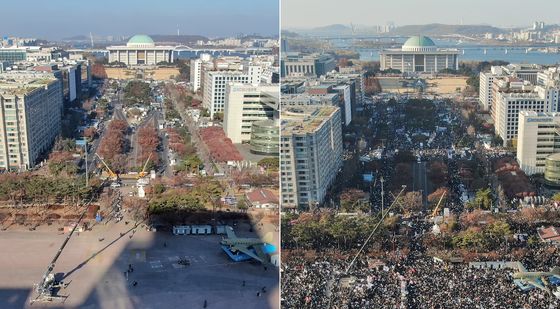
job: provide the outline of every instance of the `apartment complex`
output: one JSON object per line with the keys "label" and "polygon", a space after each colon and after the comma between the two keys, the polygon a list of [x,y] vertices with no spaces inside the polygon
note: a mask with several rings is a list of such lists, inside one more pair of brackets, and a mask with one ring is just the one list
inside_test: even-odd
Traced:
{"label": "apartment complex", "polygon": [[[250,141],[252,132],[253,124],[260,121],[268,120],[272,120],[278,108],[279,101],[278,92],[278,85],[268,84],[257,85],[236,83],[231,83],[226,86],[226,92],[224,112],[224,120],[223,125],[226,135],[231,139],[233,143],[246,143]],[[276,146],[278,143],[278,135],[276,135]]]}
{"label": "apartment complex", "polygon": [[340,107],[332,106],[308,106],[304,107],[291,107],[283,108],[281,115],[282,120],[280,161],[281,169],[281,197],[283,207],[305,209],[317,203],[322,203],[329,187],[334,180],[342,163],[343,146],[342,141],[342,128]]}
{"label": "apartment complex", "polygon": [[40,155],[51,147],[61,128],[63,101],[62,81],[50,73],[17,72],[0,74],[0,169],[20,171],[33,167]]}

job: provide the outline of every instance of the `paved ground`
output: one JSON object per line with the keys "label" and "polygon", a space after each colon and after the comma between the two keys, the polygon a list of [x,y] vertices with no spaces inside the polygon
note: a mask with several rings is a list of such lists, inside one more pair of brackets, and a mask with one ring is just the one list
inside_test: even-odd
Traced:
{"label": "paved ground", "polygon": [[418,163],[416,161],[413,165],[413,190],[415,191],[422,190],[423,203],[426,204],[427,196],[429,192],[428,187],[426,162],[422,162]]}
{"label": "paved ground", "polygon": [[[133,308],[203,308],[204,300],[208,302],[208,308],[278,308],[278,269],[266,269],[255,263],[232,263],[218,245],[221,236],[174,236],[164,232],[150,232],[139,228],[134,232],[129,224],[121,223],[95,226],[93,230],[73,236],[56,265],[54,273],[64,273],[65,279],[70,285],[58,294],[69,295],[65,303],[55,302],[46,305],[39,303],[29,306],[29,300],[35,296],[32,290],[33,284],[40,280],[48,264],[65,238],[53,227],[40,227],[37,231],[11,230],[0,232],[0,246],[3,252],[0,256],[0,309],[21,308]],[[183,269],[175,263],[180,256],[191,260],[191,265]],[[255,236],[248,233],[245,227],[235,230],[239,236]],[[125,273],[129,263],[135,269],[126,279]],[[268,292],[258,298],[256,294],[264,286]],[[131,286],[135,280],[138,286]],[[121,238],[120,233],[126,233]],[[105,238],[100,242],[99,237]]]}

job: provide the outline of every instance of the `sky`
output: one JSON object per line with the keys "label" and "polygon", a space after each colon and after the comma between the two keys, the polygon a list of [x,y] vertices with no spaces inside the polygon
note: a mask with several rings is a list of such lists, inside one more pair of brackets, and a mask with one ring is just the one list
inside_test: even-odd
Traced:
{"label": "sky", "polygon": [[46,39],[58,39],[78,35],[87,35],[91,32],[95,35],[118,35],[129,36],[135,34],[177,34],[177,24],[181,34],[202,35],[212,37],[234,36],[241,33],[247,34],[278,35],[279,21],[279,5],[278,0],[119,0],[28,0],[6,1],[2,0],[0,11],[3,13],[0,19],[0,36],[13,36],[34,37]]}
{"label": "sky", "polygon": [[411,25],[435,23],[450,24],[487,24],[500,27],[525,26],[532,25],[533,21],[538,20],[550,24],[560,24],[560,1],[554,0],[415,0],[282,0],[282,6],[281,25],[282,29],[297,28],[309,28],[333,24],[356,25],[383,25],[391,21],[398,25]]}

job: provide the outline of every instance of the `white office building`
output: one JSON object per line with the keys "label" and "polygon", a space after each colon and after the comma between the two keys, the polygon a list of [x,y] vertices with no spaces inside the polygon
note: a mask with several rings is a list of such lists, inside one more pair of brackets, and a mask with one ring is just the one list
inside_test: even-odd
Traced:
{"label": "white office building", "polygon": [[[492,116],[494,121],[495,131],[504,141],[504,145],[512,142],[514,147],[518,132],[518,115],[520,111],[534,111],[539,113],[548,112],[555,112],[559,111],[560,101],[560,80],[557,68],[551,68],[540,72],[531,72],[529,76],[525,76],[526,80],[515,77],[495,77],[493,82],[492,93]],[[534,80],[536,85],[529,81],[529,79]]]}
{"label": "white office building", "polygon": [[544,173],[546,158],[552,154],[560,152],[560,113],[554,112],[544,113],[540,113],[532,111],[521,111],[519,114],[519,131],[517,141],[517,159],[522,170],[529,175],[540,173]]}
{"label": "white office building", "polygon": [[483,109],[483,110],[487,111],[491,110],[492,98],[492,89],[494,78],[502,75],[502,70],[500,66],[493,66],[490,72],[481,72],[479,79],[479,102]]}
{"label": "white office building", "polygon": [[212,65],[211,60],[212,62],[212,56],[209,54],[203,54],[197,59],[192,59],[190,62],[190,81],[194,92],[198,91],[201,87],[202,78],[203,70],[203,66],[208,65]]}
{"label": "white office building", "polygon": [[203,108],[209,109],[208,110],[212,119],[215,115],[224,111],[226,96],[226,88],[227,84],[232,83],[245,84],[249,83],[249,77],[248,75],[238,71],[207,71],[204,78]]}
{"label": "white office building", "polygon": [[274,114],[278,109],[279,100],[278,93],[278,85],[259,85],[231,83],[226,86],[226,98],[225,102],[223,127],[226,134],[234,143],[246,143],[250,141],[251,137],[253,124],[258,121],[271,120],[274,118]]}
{"label": "white office building", "polygon": [[480,82],[479,95],[479,102],[483,109],[491,111],[492,110],[493,88],[493,83],[495,79],[502,77],[510,77],[515,78],[521,81],[528,82],[532,84],[537,84],[537,75],[542,71],[542,67],[540,65],[532,64],[511,64],[504,66],[492,66],[490,72],[481,72],[479,78]]}
{"label": "white office building", "polygon": [[318,203],[322,203],[329,187],[334,180],[342,163],[343,146],[342,141],[342,124],[340,108],[333,106],[309,106],[305,107],[293,107],[283,108],[281,115],[282,122],[280,159],[281,173],[281,197],[283,207],[305,209]]}
{"label": "white office building", "polygon": [[498,92],[495,97],[495,133],[501,137],[504,142],[504,146],[512,142],[517,138],[519,114],[520,111],[533,111],[541,113],[550,111],[549,103],[546,98],[537,92],[520,93],[510,92]]}

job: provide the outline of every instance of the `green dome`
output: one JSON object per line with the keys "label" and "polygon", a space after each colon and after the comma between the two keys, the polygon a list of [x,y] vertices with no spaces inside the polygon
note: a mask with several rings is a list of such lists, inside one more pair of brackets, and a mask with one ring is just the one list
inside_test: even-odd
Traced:
{"label": "green dome", "polygon": [[435,46],[435,43],[429,37],[423,36],[411,36],[403,45],[403,47],[430,47]]}
{"label": "green dome", "polygon": [[152,38],[147,35],[135,35],[129,39],[128,44],[154,44],[154,42]]}

